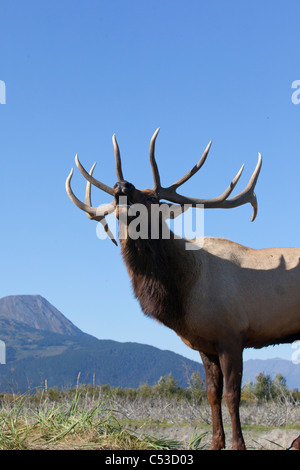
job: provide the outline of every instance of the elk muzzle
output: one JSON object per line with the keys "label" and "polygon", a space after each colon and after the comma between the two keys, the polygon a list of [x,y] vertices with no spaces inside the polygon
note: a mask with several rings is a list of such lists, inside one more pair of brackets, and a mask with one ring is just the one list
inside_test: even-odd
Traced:
{"label": "elk muzzle", "polygon": [[[119,181],[113,187],[115,199],[115,200],[118,205],[120,201],[120,197],[122,196],[127,198],[127,200],[126,204],[129,205],[134,204],[133,197],[135,190],[135,186],[130,183],[126,181]],[[123,206],[122,202],[121,203]]]}

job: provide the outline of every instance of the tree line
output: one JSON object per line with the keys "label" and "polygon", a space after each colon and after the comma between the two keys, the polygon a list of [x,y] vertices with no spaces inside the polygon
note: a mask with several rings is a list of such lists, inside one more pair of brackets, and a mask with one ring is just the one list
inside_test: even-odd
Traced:
{"label": "tree line", "polygon": [[[106,395],[131,399],[154,399],[158,396],[162,398],[171,399],[195,401],[200,403],[207,399],[206,394],[205,381],[198,372],[193,372],[188,382],[188,387],[182,387],[178,385],[178,381],[174,379],[171,373],[160,378],[155,385],[143,384],[136,388],[127,388],[115,387],[108,385],[77,384],[76,387],[65,390],[60,390],[56,387],[49,388],[45,391],[42,387],[36,389],[35,394],[31,394],[32,400],[39,400],[42,393],[47,396],[49,400],[58,401],[64,400],[69,397],[72,399],[73,395],[77,393],[79,388],[86,394],[93,396],[97,394]],[[255,381],[250,381],[242,387],[241,398],[243,402],[289,401],[296,403],[300,403],[300,391],[297,389],[289,390],[287,386],[286,380],[281,374],[277,374],[274,378],[262,372],[255,377]],[[0,394],[0,401],[3,396],[7,394]]]}

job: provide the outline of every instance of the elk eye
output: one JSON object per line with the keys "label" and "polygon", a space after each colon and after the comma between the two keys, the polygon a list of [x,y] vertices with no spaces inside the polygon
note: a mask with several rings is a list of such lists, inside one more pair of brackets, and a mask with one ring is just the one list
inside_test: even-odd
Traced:
{"label": "elk eye", "polygon": [[157,203],[157,200],[155,196],[150,196],[146,199],[151,203]]}

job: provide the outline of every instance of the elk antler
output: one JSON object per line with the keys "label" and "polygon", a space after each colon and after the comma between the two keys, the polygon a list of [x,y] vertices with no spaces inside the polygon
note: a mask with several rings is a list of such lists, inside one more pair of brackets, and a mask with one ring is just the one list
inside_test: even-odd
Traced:
{"label": "elk antler", "polygon": [[122,170],[120,153],[118,144],[116,139],[115,134],[114,134],[112,138],[114,149],[115,158],[116,168],[116,172],[118,181],[124,181],[123,173]]}
{"label": "elk antler", "polygon": [[[105,231],[114,244],[117,246],[117,243],[113,236],[112,232],[110,230],[106,221],[105,216],[111,213],[115,210],[115,206],[114,202],[113,202],[101,207],[101,211],[104,215],[99,215],[99,206],[96,210],[97,217],[92,217],[89,213],[85,213],[90,219],[99,221],[102,224]],[[86,204],[90,207],[92,206],[91,201],[91,182],[87,181],[85,197],[85,204]],[[96,161],[91,169],[89,174],[92,176],[94,169],[96,165]]]}
{"label": "elk antler", "polygon": [[228,198],[236,185],[243,171],[244,165],[241,168],[224,193],[215,198],[207,199],[201,199],[191,198],[181,195],[176,192],[177,188],[190,179],[203,165],[207,157],[212,142],[210,141],[198,163],[186,174],[170,186],[166,188],[161,186],[160,177],[157,164],[155,158],[155,142],[160,128],[158,128],[153,135],[150,142],[149,155],[152,171],[154,183],[153,189],[156,193],[159,200],[166,199],[174,203],[183,204],[190,204],[194,207],[198,204],[204,205],[204,208],[233,208],[250,202],[253,207],[253,213],[251,221],[254,221],[257,214],[257,199],[254,190],[260,171],[262,163],[262,158],[260,152],[259,155],[258,162],[248,184],[244,190],[237,195],[229,199]]}
{"label": "elk antler", "polygon": [[[85,211],[89,219],[98,221],[102,224],[112,242],[117,245],[117,243],[110,230],[106,221],[105,216],[115,211],[115,200],[109,203],[98,207],[93,207],[91,203],[91,184],[106,192],[111,195],[114,195],[113,189],[93,177],[93,173],[96,163],[92,167],[89,173],[83,167],[80,162],[77,154],[75,155],[75,162],[77,167],[87,181],[85,196],[85,201],[84,203],[76,197],[71,188],[71,181],[73,174],[73,168],[71,171],[66,181],[66,190],[73,203],[82,210]],[[114,134],[113,139],[114,149],[115,153],[116,169],[118,180],[123,180],[123,176],[119,148]]]}

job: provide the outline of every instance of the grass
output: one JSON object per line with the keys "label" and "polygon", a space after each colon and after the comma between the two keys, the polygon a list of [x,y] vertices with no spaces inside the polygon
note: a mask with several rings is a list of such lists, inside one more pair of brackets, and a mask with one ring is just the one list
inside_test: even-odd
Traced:
{"label": "grass", "polygon": [[179,443],[168,439],[156,438],[148,434],[141,435],[120,422],[114,415],[114,411],[109,405],[108,401],[103,399],[92,406],[85,406],[84,399],[81,392],[77,391],[71,402],[56,403],[50,401],[46,398],[40,401],[39,406],[33,406],[29,395],[16,396],[16,398],[8,403],[3,404],[0,413],[0,450],[60,449],[113,449],[120,450],[131,449],[135,450],[152,449],[158,450],[178,447]]}
{"label": "grass", "polygon": [[[137,397],[124,397],[114,393],[105,393],[96,387],[90,391],[86,388],[78,386],[74,389],[63,393],[53,390],[39,392],[35,394],[11,395],[0,395],[0,450],[69,449],[114,450],[170,450],[174,449],[199,450],[208,448],[211,437],[210,407],[206,401],[193,403],[184,400],[156,397],[145,398]],[[299,404],[288,406],[272,403],[258,406],[253,404],[241,407],[244,435],[248,437],[248,448],[271,448],[279,450],[288,447],[277,436],[290,432],[286,439],[291,440],[290,435],[296,437],[299,432]],[[231,431],[229,418],[225,412],[224,417],[225,430],[229,449]]]}

